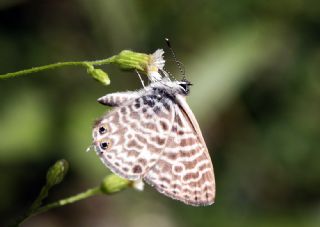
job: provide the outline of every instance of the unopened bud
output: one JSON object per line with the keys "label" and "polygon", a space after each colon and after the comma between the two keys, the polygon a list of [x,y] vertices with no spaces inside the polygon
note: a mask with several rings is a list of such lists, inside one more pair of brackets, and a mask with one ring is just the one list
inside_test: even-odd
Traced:
{"label": "unopened bud", "polygon": [[146,54],[142,53],[139,53],[128,50],[123,50],[116,56],[115,63],[119,65],[121,69],[128,70],[136,69],[146,73],[147,67],[149,60],[150,56]]}
{"label": "unopened bud", "polygon": [[108,74],[102,70],[100,69],[96,69],[92,68],[88,70],[88,73],[95,79],[105,85],[109,85],[110,84],[110,80]]}
{"label": "unopened bud", "polygon": [[101,189],[102,192],[106,194],[112,194],[120,191],[129,187],[130,187],[131,183],[132,182],[128,180],[120,177],[114,174],[111,174],[104,178],[100,185]]}
{"label": "unopened bud", "polygon": [[60,183],[64,178],[68,170],[69,165],[67,161],[63,159],[62,160],[58,160],[55,164],[50,167],[47,173],[46,179],[47,181],[47,185],[50,187]]}

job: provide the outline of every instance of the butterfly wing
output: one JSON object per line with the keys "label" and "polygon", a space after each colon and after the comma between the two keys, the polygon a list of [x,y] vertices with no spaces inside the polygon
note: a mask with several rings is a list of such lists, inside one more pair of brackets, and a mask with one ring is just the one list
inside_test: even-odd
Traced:
{"label": "butterfly wing", "polygon": [[191,110],[182,96],[177,97],[178,103],[179,104],[174,106],[175,110],[175,114],[173,126],[164,150],[159,160],[148,172],[144,179],[148,183],[155,187],[160,192],[170,197],[181,201],[187,204],[198,206],[199,205],[209,205],[214,202],[215,192],[215,183],[212,163],[208,151],[197,122],[194,122],[195,118]]}
{"label": "butterfly wing", "polygon": [[124,103],[120,106],[115,108],[100,119],[96,123],[93,130],[93,144],[100,158],[106,166],[122,177],[132,180],[141,179],[145,174],[156,162],[159,158],[167,141],[172,125],[174,117],[173,109],[170,109],[172,105],[162,105],[166,102],[170,102],[170,100],[163,100],[163,97],[157,97],[151,93],[144,93],[139,97]]}

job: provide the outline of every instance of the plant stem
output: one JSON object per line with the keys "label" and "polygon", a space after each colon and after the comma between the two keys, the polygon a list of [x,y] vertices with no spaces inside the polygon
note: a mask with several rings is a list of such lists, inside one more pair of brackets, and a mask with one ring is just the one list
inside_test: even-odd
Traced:
{"label": "plant stem", "polygon": [[100,65],[112,63],[115,61],[116,57],[117,56],[113,56],[111,57],[106,59],[94,61],[90,61],[72,62],[60,62],[43,66],[35,67],[28,69],[6,74],[0,75],[0,79],[6,79],[15,77],[32,73],[40,72],[41,71],[54,69],[67,66],[81,66],[86,68],[89,69],[94,68],[91,66],[96,65]]}
{"label": "plant stem", "polygon": [[59,207],[85,199],[95,195],[102,194],[100,187],[96,187],[87,190],[81,193],[68,197],[52,203],[46,205],[42,207],[41,207],[37,210],[31,215],[36,215],[47,211],[51,209]]}
{"label": "plant stem", "polygon": [[46,205],[35,210],[31,213],[28,213],[24,216],[19,219],[14,226],[18,226],[24,222],[24,221],[33,216],[35,216],[42,213],[54,208],[60,207],[66,205],[85,199],[95,195],[102,194],[100,187],[94,187],[96,188],[92,188],[80,193],[63,199],[57,201]]}

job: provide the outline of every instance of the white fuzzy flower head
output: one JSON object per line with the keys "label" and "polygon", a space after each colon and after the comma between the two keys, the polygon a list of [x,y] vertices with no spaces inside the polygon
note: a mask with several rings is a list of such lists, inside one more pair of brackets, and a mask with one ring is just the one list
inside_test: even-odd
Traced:
{"label": "white fuzzy flower head", "polygon": [[161,80],[162,76],[160,75],[159,71],[165,71],[163,70],[165,63],[165,61],[163,57],[164,52],[163,49],[157,49],[151,56],[150,54],[149,63],[147,67],[147,75],[151,81],[156,81]]}

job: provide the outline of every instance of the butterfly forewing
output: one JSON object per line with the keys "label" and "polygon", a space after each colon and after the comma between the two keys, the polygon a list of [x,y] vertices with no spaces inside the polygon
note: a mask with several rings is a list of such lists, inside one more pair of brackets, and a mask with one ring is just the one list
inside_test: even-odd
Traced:
{"label": "butterfly forewing", "polygon": [[97,121],[93,130],[94,145],[99,156],[104,163],[114,172],[127,179],[134,180],[142,178],[146,173],[158,160],[167,142],[169,134],[173,124],[174,114],[170,104],[171,100],[164,100],[165,97],[156,96],[152,93],[146,92],[139,97],[133,99],[126,98],[130,100],[115,108]]}
{"label": "butterfly forewing", "polygon": [[196,128],[190,119],[194,119],[193,113],[187,112],[193,116],[188,116],[184,108],[179,105],[174,105],[175,115],[173,126],[166,145],[162,154],[159,160],[147,174],[145,180],[156,188],[160,192],[175,199],[179,200],[191,205],[208,205],[214,203],[215,191],[215,184],[212,164],[210,158],[208,151],[201,134],[198,134]]}

